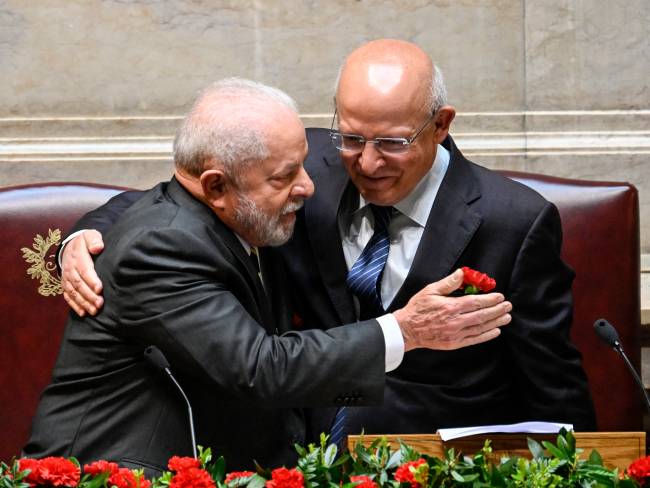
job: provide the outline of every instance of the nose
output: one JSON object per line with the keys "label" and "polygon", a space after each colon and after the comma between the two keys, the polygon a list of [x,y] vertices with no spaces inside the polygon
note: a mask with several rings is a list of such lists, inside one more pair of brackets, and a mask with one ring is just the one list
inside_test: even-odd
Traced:
{"label": "nose", "polygon": [[295,184],[293,185],[291,193],[293,197],[299,197],[305,199],[309,198],[313,195],[314,191],[314,184],[313,182],[303,167],[302,167],[299,174]]}
{"label": "nose", "polygon": [[367,175],[371,175],[378,169],[384,166],[385,162],[381,153],[377,149],[375,144],[367,141],[361,153],[358,157],[358,163],[362,172]]}

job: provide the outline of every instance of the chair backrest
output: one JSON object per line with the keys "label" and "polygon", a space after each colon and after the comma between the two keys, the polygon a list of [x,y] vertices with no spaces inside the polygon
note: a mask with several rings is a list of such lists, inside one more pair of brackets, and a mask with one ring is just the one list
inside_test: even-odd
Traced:
{"label": "chair backrest", "polygon": [[501,173],[534,189],[558,207],[562,220],[563,238],[562,257],[577,272],[573,287],[575,306],[572,339],[583,355],[583,362],[588,378],[595,405],[599,431],[643,431],[641,393],[622,360],[613,350],[602,343],[594,333],[593,324],[598,318],[605,318],[617,328],[624,348],[636,370],[640,372],[640,260],[638,192],[632,185],[625,183],[572,180],[540,175],[502,171]]}
{"label": "chair backrest", "polygon": [[61,238],[80,216],[102,204],[125,188],[79,183],[47,183],[0,188],[0,308],[0,460],[8,461],[12,456],[19,454],[28,437],[32,418],[42,390],[50,381],[52,368],[57,355],[64,326],[67,318],[68,308],[63,298],[54,261],[54,254]]}

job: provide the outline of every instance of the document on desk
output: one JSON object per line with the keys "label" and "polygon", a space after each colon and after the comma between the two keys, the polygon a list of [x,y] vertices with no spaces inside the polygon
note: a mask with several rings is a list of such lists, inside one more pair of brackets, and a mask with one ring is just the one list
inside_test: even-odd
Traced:
{"label": "document on desk", "polygon": [[573,430],[573,424],[556,423],[537,421],[529,421],[514,424],[494,425],[454,428],[439,429],[438,432],[443,441],[480,434],[499,433],[558,433],[563,426],[567,430]]}

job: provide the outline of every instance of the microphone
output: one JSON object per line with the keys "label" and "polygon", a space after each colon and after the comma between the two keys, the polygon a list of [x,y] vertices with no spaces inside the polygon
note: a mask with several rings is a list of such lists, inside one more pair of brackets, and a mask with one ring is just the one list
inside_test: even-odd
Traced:
{"label": "microphone", "polygon": [[594,324],[594,329],[601,341],[613,348],[624,360],[628,368],[640,389],[643,393],[648,410],[650,413],[650,399],[646,390],[639,376],[624,351],[617,332],[613,325],[604,319],[597,319]]}
{"label": "microphone", "polygon": [[198,459],[196,447],[196,440],[192,410],[190,402],[180,385],[171,372],[169,363],[163,353],[155,346],[151,345],[145,349],[144,356],[147,361],[157,369],[166,372],[179,391],[186,402],[189,419],[190,430],[192,447],[194,458]]}

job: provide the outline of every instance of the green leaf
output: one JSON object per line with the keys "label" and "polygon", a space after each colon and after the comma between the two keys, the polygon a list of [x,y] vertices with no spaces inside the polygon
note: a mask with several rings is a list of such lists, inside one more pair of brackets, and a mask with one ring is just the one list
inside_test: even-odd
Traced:
{"label": "green leaf", "polygon": [[402,451],[401,449],[392,453],[386,465],[386,469],[390,470],[396,468],[401,464],[402,460]]}
{"label": "green leaf", "polygon": [[535,440],[529,437],[527,439],[528,448],[529,450],[532,454],[534,459],[539,459],[544,458],[544,451],[541,445]]}
{"label": "green leaf", "polygon": [[542,444],[552,455],[559,459],[566,459],[566,454],[560,449],[551,443],[547,441],[543,441]]}
{"label": "green leaf", "polygon": [[600,466],[603,466],[603,462],[602,458],[598,452],[599,451],[593,450],[592,450],[589,456],[588,461],[589,464]]}
{"label": "green leaf", "polygon": [[335,460],[338,450],[337,446],[334,444],[330,444],[325,450],[323,456],[323,461],[326,466],[331,466]]}
{"label": "green leaf", "polygon": [[88,481],[83,484],[84,488],[99,488],[103,487],[109,477],[110,473],[107,472],[93,477]]}
{"label": "green leaf", "polygon": [[455,480],[462,483],[465,482],[465,478],[458,473],[457,471],[453,470],[450,472],[454,480]]}
{"label": "green leaf", "polygon": [[197,445],[198,455],[198,457],[202,467],[204,467],[210,462],[212,457],[211,448],[208,448],[204,449],[202,445]]}
{"label": "green leaf", "polygon": [[574,450],[570,448],[570,447],[565,436],[559,435],[557,439],[557,446],[559,450],[563,453],[563,457],[567,459],[571,457],[574,452],[573,453]]}
{"label": "green leaf", "polygon": [[225,478],[226,468],[226,462],[223,456],[220,456],[215,462],[210,465],[207,470],[210,474],[213,479],[218,482],[223,482]]}
{"label": "green leaf", "polygon": [[247,485],[247,488],[264,488],[267,480],[258,474],[256,474],[251,477],[251,479]]}

